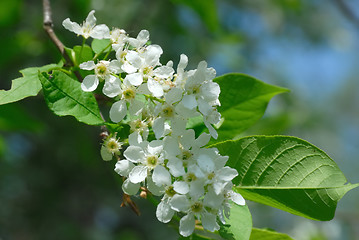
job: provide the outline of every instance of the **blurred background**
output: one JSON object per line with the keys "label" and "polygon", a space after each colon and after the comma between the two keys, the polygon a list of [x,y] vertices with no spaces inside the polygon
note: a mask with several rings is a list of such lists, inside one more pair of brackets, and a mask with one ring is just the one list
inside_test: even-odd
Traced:
{"label": "blurred background", "polygon": [[[176,67],[181,53],[185,53],[189,58],[189,69],[195,68],[200,60],[206,60],[220,75],[230,72],[240,72],[249,74],[265,82],[292,89],[290,93],[277,96],[271,101],[264,117],[243,135],[258,134],[279,134],[294,135],[309,141],[325,151],[335,160],[350,182],[359,183],[359,78],[359,1],[330,0],[274,0],[270,1],[250,0],[99,0],[52,0],[54,30],[65,45],[81,44],[81,39],[64,29],[61,24],[67,16],[73,21],[82,22],[91,9],[95,9],[98,22],[125,29],[131,36],[136,36],[141,29],[149,29],[152,42],[162,46],[164,53],[161,59],[162,63],[173,60]],[[148,239],[178,239],[176,231],[157,221],[154,206],[142,199],[134,199],[141,209],[142,216],[138,217],[128,208],[121,208],[122,196],[120,178],[113,170],[114,162],[102,162],[99,152],[101,142],[99,127],[81,125],[71,117],[57,117],[48,110],[41,95],[0,107],[0,239],[32,240],[39,239],[83,239],[98,240],[123,239],[127,240]],[[21,76],[19,70],[28,67],[39,66],[60,61],[59,54],[42,29],[42,2],[33,0],[0,0],[0,89],[10,89],[11,80]],[[297,240],[359,240],[359,190],[355,189],[345,195],[339,203],[335,218],[329,222],[315,222],[272,208],[249,202],[254,227],[268,227],[288,234]]]}

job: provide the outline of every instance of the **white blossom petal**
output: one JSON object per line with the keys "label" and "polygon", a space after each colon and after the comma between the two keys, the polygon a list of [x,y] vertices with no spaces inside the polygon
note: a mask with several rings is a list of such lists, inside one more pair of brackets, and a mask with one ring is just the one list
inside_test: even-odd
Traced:
{"label": "white blossom petal", "polygon": [[109,161],[113,159],[113,157],[112,153],[108,151],[106,147],[103,144],[100,151],[101,155],[101,156],[104,161]]}
{"label": "white blossom petal", "polygon": [[141,85],[143,81],[143,77],[141,73],[133,73],[128,75],[124,78],[128,80],[126,81],[129,81],[132,85],[137,86]]}
{"label": "white blossom petal", "polygon": [[195,97],[196,96],[190,95],[187,95],[183,96],[183,97],[182,101],[181,101],[184,106],[185,107],[189,109],[195,109],[193,108],[197,107],[197,101]]}
{"label": "white blossom petal", "polygon": [[115,173],[116,171],[119,175],[127,177],[128,175],[134,167],[135,165],[131,162],[127,160],[120,160],[119,162],[118,160],[115,166]]}
{"label": "white blossom petal", "polygon": [[83,91],[87,92],[91,92],[95,90],[96,90],[97,87],[99,83],[99,79],[94,75],[87,75],[83,80],[82,84],[81,82],[81,87]]}
{"label": "white blossom petal", "polygon": [[168,204],[163,201],[161,201],[158,205],[156,211],[156,216],[159,221],[164,223],[168,223],[172,218],[174,214],[174,212],[171,208],[169,204]]}
{"label": "white blossom petal", "polygon": [[169,158],[169,160],[167,164],[167,168],[168,167],[171,174],[175,177],[179,177],[184,175],[185,174],[184,165],[183,167],[183,162],[179,159],[175,157],[171,157],[173,158]]}
{"label": "white blossom petal", "polygon": [[126,115],[127,113],[127,109],[126,102],[123,100],[119,100],[121,101],[116,102],[111,106],[110,113],[110,117],[111,121],[115,122],[116,123],[120,122]]}
{"label": "white blossom petal", "polygon": [[204,211],[201,215],[201,220],[203,228],[208,230],[212,232],[219,230],[220,226],[218,224],[216,220],[216,215],[211,213],[205,212]]}
{"label": "white blossom petal", "polygon": [[95,65],[94,61],[86,61],[88,62],[84,62],[79,65],[80,69],[87,70],[92,70],[96,67],[96,63]]}
{"label": "white blossom petal", "polygon": [[135,166],[129,174],[129,178],[132,183],[138,183],[143,182],[146,178],[148,174],[148,170],[146,166],[138,165],[140,166]]}
{"label": "white blossom petal", "polygon": [[180,195],[176,194],[171,198],[170,202],[169,202],[173,210],[180,212],[185,212],[190,209],[190,203],[186,195]]}
{"label": "white blossom petal", "polygon": [[164,66],[163,66],[156,68],[153,72],[153,73],[156,77],[165,79],[171,77],[174,73],[174,71],[172,67]]}
{"label": "white blossom petal", "polygon": [[144,103],[141,101],[135,99],[133,100],[132,100],[130,104],[129,109],[128,109],[130,114],[134,116],[138,115],[142,110],[144,107]]}
{"label": "white blossom petal", "polygon": [[66,29],[79,35],[82,33],[81,28],[81,27],[78,23],[70,21],[70,19],[69,18],[65,19],[62,23],[62,24],[64,27]]}
{"label": "white blossom petal", "polygon": [[173,88],[165,95],[165,99],[167,103],[171,105],[176,102],[180,101],[182,99],[182,95],[183,91],[181,89],[177,88]]}
{"label": "white blossom petal", "polygon": [[156,118],[153,123],[153,130],[157,139],[161,138],[163,136],[165,128],[164,123],[165,123],[165,119],[163,118]]}
{"label": "white blossom petal", "polygon": [[158,186],[153,182],[152,178],[147,178],[147,188],[152,194],[156,196],[160,196],[164,194],[165,188],[164,186]]}
{"label": "white blossom petal", "polygon": [[180,194],[187,194],[189,191],[189,187],[187,183],[183,181],[177,181],[173,183],[173,187],[174,191]]}
{"label": "white blossom petal", "polygon": [[237,170],[228,166],[226,166],[218,170],[216,174],[220,180],[226,181],[226,182],[230,181],[237,176],[238,176],[238,174]]}
{"label": "white blossom petal", "polygon": [[193,215],[192,214],[188,214],[181,218],[180,223],[179,231],[182,236],[186,237],[190,236],[193,232],[195,228],[195,219]]}
{"label": "white blossom petal", "polygon": [[124,152],[124,157],[128,160],[135,163],[140,162],[144,159],[145,159],[145,155],[142,148],[138,146],[129,146]]}
{"label": "white blossom petal", "polygon": [[127,179],[123,182],[122,187],[123,192],[129,195],[135,195],[138,191],[140,187],[140,183],[135,184],[130,181],[130,179]]}
{"label": "white blossom petal", "polygon": [[106,39],[110,38],[110,32],[108,27],[104,24],[100,24],[100,25],[95,26],[92,30],[90,34],[91,37],[97,39]]}
{"label": "white blossom petal", "polygon": [[214,171],[215,169],[215,165],[213,161],[208,155],[202,154],[198,156],[197,161],[199,167],[204,171],[208,173],[210,173]]}
{"label": "white blossom petal", "polygon": [[149,90],[155,97],[159,97],[163,96],[164,93],[163,88],[161,84],[155,80],[151,78],[149,78],[147,84],[147,86]]}
{"label": "white blossom petal", "polygon": [[230,199],[234,202],[239,205],[245,205],[245,200],[242,196],[242,195],[233,191],[228,192],[230,193]]}
{"label": "white blossom petal", "polygon": [[170,185],[171,183],[171,176],[167,169],[164,167],[160,165],[157,165],[154,170],[153,173],[152,178],[155,184],[159,186],[164,185]]}
{"label": "white blossom petal", "polygon": [[116,78],[112,81],[106,81],[104,85],[103,90],[102,90],[105,95],[111,98],[118,96],[122,91],[121,88],[121,80],[119,78],[113,77]]}

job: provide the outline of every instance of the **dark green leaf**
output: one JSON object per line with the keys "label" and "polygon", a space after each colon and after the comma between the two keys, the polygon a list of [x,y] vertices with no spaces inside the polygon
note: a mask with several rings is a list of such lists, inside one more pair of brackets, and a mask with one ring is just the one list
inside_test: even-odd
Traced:
{"label": "dark green leaf", "polygon": [[1,105],[0,108],[0,130],[11,131],[17,131],[21,130],[30,131],[40,131],[43,127],[42,123],[36,120],[28,114],[29,109],[25,109],[21,107],[22,106],[16,103],[11,103],[13,104]]}
{"label": "dark green leaf", "polygon": [[256,122],[263,116],[268,103],[272,97],[280,93],[290,91],[286,89],[267,84],[245,74],[233,73],[231,74],[227,74],[216,78],[213,80],[220,85],[221,93],[219,98],[221,105],[218,109],[224,119],[223,123],[218,130],[219,136],[217,141],[233,139]]}
{"label": "dark green leaf", "polygon": [[261,229],[253,228],[252,231],[250,238],[250,240],[288,240],[292,240],[294,239],[285,234],[272,231],[264,229]]}
{"label": "dark green leaf", "polygon": [[55,114],[59,116],[63,116],[70,115],[75,117],[79,121],[91,125],[101,125],[105,122],[102,120],[96,100],[92,93],[82,91],[81,87],[79,82],[73,79],[64,73],[59,71],[54,71],[53,75],[49,75],[45,73],[40,73],[40,78],[43,88],[44,95],[46,102],[48,106]]}
{"label": "dark green leaf", "polygon": [[248,240],[250,237],[252,229],[252,218],[249,210],[247,206],[242,206],[232,203],[231,206],[231,210],[229,219],[226,219],[226,223],[225,225],[221,225],[221,230],[220,228],[219,233],[224,239],[229,240]]}
{"label": "dark green leaf", "polygon": [[311,144],[305,141],[294,137],[282,136],[252,136],[233,141],[228,141],[212,145],[213,147],[217,147],[222,155],[228,155],[229,159],[227,165],[236,169],[239,174],[232,182],[237,185],[236,190],[240,193],[247,199],[278,208],[297,215],[316,220],[329,220],[333,218],[338,201],[345,195],[345,193],[359,185],[347,184],[347,180],[334,161],[328,155],[318,148]]}
{"label": "dark green leaf", "polygon": [[41,88],[41,84],[38,77],[38,72],[41,71],[46,72],[53,68],[59,67],[61,65],[52,64],[46,65],[42,67],[37,67],[27,68],[20,71],[22,74],[24,76],[13,80],[12,83],[11,89],[6,91],[4,90],[0,90],[0,105],[18,101],[30,96],[36,96]]}

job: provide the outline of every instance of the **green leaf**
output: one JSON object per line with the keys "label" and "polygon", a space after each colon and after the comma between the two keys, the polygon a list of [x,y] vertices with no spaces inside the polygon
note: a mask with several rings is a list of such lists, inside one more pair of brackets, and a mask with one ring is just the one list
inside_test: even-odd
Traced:
{"label": "green leaf", "polygon": [[14,103],[10,104],[2,105],[0,107],[0,130],[4,131],[31,131],[38,132],[42,130],[43,128],[43,124],[39,121],[35,119],[30,115],[29,114],[30,109],[26,109],[22,107],[19,103]]}
{"label": "green leaf", "polygon": [[71,58],[71,59],[76,67],[77,66],[84,62],[86,62],[92,60],[94,55],[92,50],[91,47],[85,44],[83,46],[79,46],[79,45],[73,47],[73,49],[65,47],[65,50]]}
{"label": "green leaf", "polygon": [[264,240],[292,240],[294,239],[285,234],[284,233],[280,233],[273,231],[265,229],[261,229],[253,228],[252,231],[250,238],[250,240],[259,240],[257,239]]}
{"label": "green leaf", "polygon": [[94,96],[92,93],[82,91],[81,84],[64,73],[59,71],[54,71],[53,74],[49,75],[45,73],[39,73],[40,78],[43,88],[45,100],[48,106],[55,114],[59,116],[63,116],[70,115],[75,117],[79,121],[91,125],[100,125],[105,124],[101,117],[98,105]]}
{"label": "green leaf", "polygon": [[208,29],[212,31],[216,31],[219,27],[219,23],[217,9],[216,1],[214,0],[205,0],[207,1],[199,0],[172,0],[172,3],[185,5],[189,7],[199,15],[203,22],[207,25]]}
{"label": "green leaf", "polygon": [[27,68],[20,71],[22,74],[24,76],[13,80],[12,83],[11,89],[6,91],[4,90],[0,90],[0,105],[18,101],[30,96],[36,96],[41,88],[41,84],[38,77],[38,71],[46,72],[53,68],[60,67],[60,65],[54,64],[49,64],[51,65],[46,65],[42,67],[37,67]]}
{"label": "green leaf", "polygon": [[219,98],[221,105],[218,109],[224,119],[223,123],[218,130],[219,137],[217,141],[233,139],[260,119],[264,113],[268,103],[272,97],[280,93],[287,92],[290,90],[283,88],[267,84],[245,74],[231,73],[216,78],[213,80],[220,85],[221,93]]}
{"label": "green leaf", "polygon": [[109,47],[111,43],[110,39],[94,39],[91,44],[91,46],[94,52],[97,54],[104,52],[108,52],[110,49],[110,47]]}
{"label": "green leaf", "polygon": [[324,221],[331,220],[334,216],[337,203],[349,190],[359,186],[358,184],[347,184],[347,180],[335,162],[323,151],[311,144],[298,138],[285,136],[253,136],[244,138],[234,141],[227,141],[210,146],[216,147],[222,155],[228,155],[229,159],[227,165],[238,170],[239,175],[232,182],[237,185],[236,190],[240,193],[247,199],[278,208],[291,213],[311,219]]}
{"label": "green leaf", "polygon": [[249,210],[247,206],[241,206],[234,203],[231,203],[231,210],[229,219],[226,218],[226,223],[225,225],[221,224],[221,229],[220,227],[219,233],[224,239],[229,240],[248,240],[250,237],[252,229],[252,218]]}

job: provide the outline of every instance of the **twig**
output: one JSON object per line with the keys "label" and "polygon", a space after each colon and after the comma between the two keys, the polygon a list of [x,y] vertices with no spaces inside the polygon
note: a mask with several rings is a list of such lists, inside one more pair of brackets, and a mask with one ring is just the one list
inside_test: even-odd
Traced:
{"label": "twig", "polygon": [[359,30],[359,17],[355,15],[355,14],[349,6],[342,0],[335,0],[336,3],[340,9],[347,19],[351,21]]}
{"label": "twig", "polygon": [[[43,0],[43,14],[44,18],[43,23],[43,27],[49,37],[55,45],[65,60],[65,65],[72,66],[74,66],[74,64],[70,57],[65,50],[63,43],[58,39],[53,29],[52,13],[50,4],[49,0]],[[77,79],[81,82],[82,82],[82,77],[78,71],[74,71],[74,73]]]}

